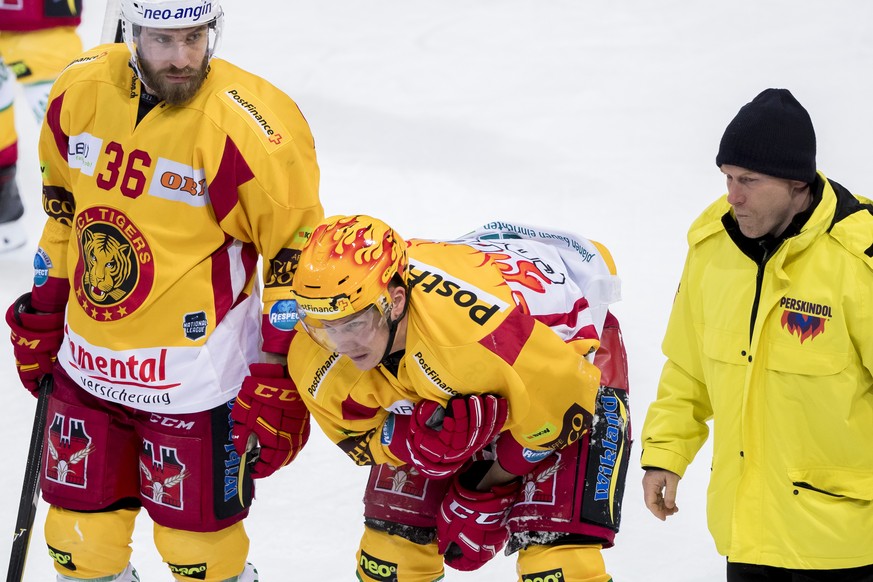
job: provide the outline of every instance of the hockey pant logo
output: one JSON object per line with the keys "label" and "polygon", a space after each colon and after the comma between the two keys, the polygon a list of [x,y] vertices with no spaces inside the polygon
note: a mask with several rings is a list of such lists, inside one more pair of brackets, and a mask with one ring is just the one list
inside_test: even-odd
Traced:
{"label": "hockey pant logo", "polygon": [[423,500],[426,494],[429,480],[414,469],[410,470],[410,465],[396,467],[386,464],[378,465],[378,474],[374,489],[385,493],[409,497],[419,500]]}
{"label": "hockey pant logo", "polygon": [[143,449],[140,455],[140,491],[142,496],[149,499],[158,504],[175,509],[183,509],[183,483],[189,474],[184,464],[179,461],[176,449],[162,446],[156,451],[154,445],[151,441],[143,440]]}
{"label": "hockey pant logo", "polygon": [[46,466],[46,479],[62,484],[83,489],[87,488],[87,475],[88,457],[94,450],[92,439],[87,433],[84,420],[69,418],[56,412],[49,429],[47,444],[49,457]]}

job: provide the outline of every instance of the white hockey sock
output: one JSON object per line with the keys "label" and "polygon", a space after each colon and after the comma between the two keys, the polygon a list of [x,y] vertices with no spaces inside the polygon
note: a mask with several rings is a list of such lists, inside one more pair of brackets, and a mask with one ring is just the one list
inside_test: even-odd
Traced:
{"label": "white hockey sock", "polygon": [[84,579],[68,577],[58,574],[57,577],[57,582],[140,582],[139,574],[129,562],[124,571],[118,574],[97,578]]}
{"label": "white hockey sock", "polygon": [[259,577],[257,571],[251,563],[247,562],[245,567],[243,571],[240,575],[223,582],[259,582]]}

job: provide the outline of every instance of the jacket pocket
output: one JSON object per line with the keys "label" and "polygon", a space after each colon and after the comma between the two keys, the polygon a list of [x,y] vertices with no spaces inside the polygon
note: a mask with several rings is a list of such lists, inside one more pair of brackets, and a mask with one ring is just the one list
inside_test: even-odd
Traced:
{"label": "jacket pocket", "polygon": [[794,486],[836,497],[843,497],[863,501],[873,501],[873,471],[868,470],[825,467],[818,468],[798,469],[788,469],[788,476]]}
{"label": "jacket pocket", "polygon": [[748,346],[748,337],[744,334],[709,328],[705,328],[703,335],[703,343],[702,348],[704,355],[708,358],[717,362],[738,365],[743,365],[748,364],[748,355],[743,346]]}
{"label": "jacket pocket", "polygon": [[783,343],[771,342],[768,345],[768,355],[766,367],[772,371],[811,376],[827,376],[839,374],[848,367],[850,359],[847,353],[821,351],[789,346]]}

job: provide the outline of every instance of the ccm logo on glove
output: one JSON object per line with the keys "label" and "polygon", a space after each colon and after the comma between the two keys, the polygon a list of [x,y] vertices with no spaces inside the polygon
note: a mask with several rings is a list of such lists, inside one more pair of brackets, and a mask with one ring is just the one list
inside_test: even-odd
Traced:
{"label": "ccm logo on glove", "polygon": [[288,402],[294,402],[299,400],[300,398],[299,394],[296,389],[280,388],[259,383],[254,390],[254,394],[260,397],[267,399],[276,398],[281,401]]}
{"label": "ccm logo on glove", "polygon": [[501,525],[506,516],[506,511],[502,509],[500,511],[488,513],[488,512],[475,511],[463,505],[456,500],[452,500],[449,506],[449,511],[460,519],[468,519],[472,518],[472,521],[479,525]]}
{"label": "ccm logo on glove", "polygon": [[244,379],[231,413],[233,421],[232,438],[235,449],[241,457],[250,452],[250,441],[256,440],[260,447],[252,467],[252,478],[260,478],[268,476],[292,461],[307,442],[310,432],[310,415],[298,393],[296,387],[283,366],[276,364],[259,363],[250,365],[250,375]]}

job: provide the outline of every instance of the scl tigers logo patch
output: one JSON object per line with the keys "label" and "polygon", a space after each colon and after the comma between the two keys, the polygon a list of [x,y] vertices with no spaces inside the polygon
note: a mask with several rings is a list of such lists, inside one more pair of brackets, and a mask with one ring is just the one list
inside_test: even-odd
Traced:
{"label": "scl tigers logo patch", "polygon": [[85,210],[76,217],[76,232],[79,242],[79,259],[76,266],[74,284],[77,300],[84,311],[92,318],[99,321],[111,321],[123,318],[138,309],[151,289],[154,276],[153,258],[149,245],[142,233],[127,216],[118,210],[107,207],[94,207]]}

